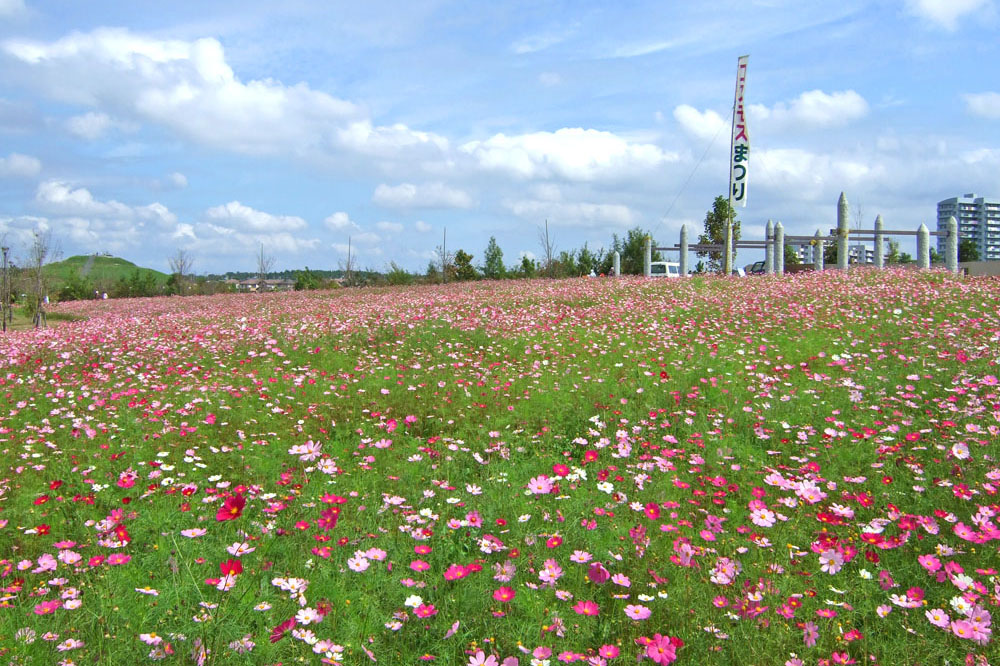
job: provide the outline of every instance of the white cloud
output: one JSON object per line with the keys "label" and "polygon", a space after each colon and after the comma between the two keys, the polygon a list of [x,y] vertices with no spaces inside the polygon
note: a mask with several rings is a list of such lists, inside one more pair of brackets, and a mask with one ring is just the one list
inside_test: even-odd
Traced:
{"label": "white cloud", "polygon": [[963,95],[968,111],[973,114],[991,120],[1000,120],[1000,93],[992,92],[984,92],[986,93],[970,94]]}
{"label": "white cloud", "polygon": [[504,204],[514,215],[537,224],[547,220],[554,226],[560,226],[584,228],[617,227],[628,227],[634,224],[637,218],[636,214],[627,206],[620,204],[592,203],[588,202],[568,202],[539,199],[526,199],[504,202]]}
{"label": "white cloud", "polygon": [[823,128],[843,126],[867,115],[869,108],[867,101],[853,90],[834,92],[829,94],[819,90],[806,91],[789,103],[780,102],[769,108],[763,105],[749,105],[747,109],[750,116],[751,132],[756,121],[778,127],[791,126],[806,128]]}
{"label": "white cloud", "polygon": [[345,212],[340,211],[332,214],[324,220],[324,225],[329,229],[333,231],[343,231],[360,230],[360,227],[350,219],[349,215]]}
{"label": "white cloud", "polygon": [[26,9],[23,0],[0,0],[0,16],[15,16],[24,13]]}
{"label": "white cloud", "polygon": [[510,45],[510,50],[517,55],[522,55],[536,52],[544,50],[565,40],[572,34],[572,30],[563,30],[559,31],[550,31],[524,37]]}
{"label": "white cloud", "polygon": [[422,220],[417,220],[414,224],[415,230],[421,233],[426,233],[432,230],[432,226],[426,222]]}
{"label": "white cloud", "polygon": [[36,176],[40,173],[42,166],[41,161],[34,157],[17,153],[11,153],[5,158],[0,157],[0,177],[23,177],[28,178]]}
{"label": "white cloud", "polygon": [[183,173],[177,172],[173,172],[167,175],[168,182],[173,186],[179,189],[183,189],[187,187],[188,183],[187,177]]}
{"label": "white cloud", "polygon": [[553,87],[562,83],[562,78],[558,73],[550,72],[543,72],[538,76],[538,80],[541,85],[548,87]]}
{"label": "white cloud", "polygon": [[66,217],[99,218],[134,223],[141,227],[144,221],[152,221],[165,228],[171,228],[176,224],[177,218],[167,207],[157,202],[141,206],[131,206],[115,200],[103,201],[95,198],[88,189],[80,187],[75,189],[64,181],[49,180],[40,183],[36,191],[35,201],[43,210]]}
{"label": "white cloud", "polygon": [[111,117],[104,113],[91,112],[82,115],[74,116],[68,119],[66,123],[67,128],[71,133],[88,140],[96,140],[102,136],[112,127],[113,123]]}
{"label": "white cloud", "polygon": [[352,236],[352,241],[353,241],[365,244],[373,244],[381,242],[381,237],[373,232],[363,232]]}
{"label": "white cloud", "polygon": [[266,232],[281,232],[301,230],[308,226],[305,220],[296,216],[285,216],[275,215],[254,209],[237,201],[233,201],[223,205],[210,208],[206,211],[207,218],[216,224],[239,231]]}
{"label": "white cloud", "polygon": [[758,187],[780,192],[789,199],[816,200],[831,196],[831,191],[856,188],[861,185],[870,186],[873,179],[885,177],[885,169],[877,163],[866,163],[860,159],[823,153],[815,153],[800,149],[757,150],[755,157],[763,166],[762,173],[766,173],[766,177],[751,183],[751,188]]}
{"label": "white cloud", "polygon": [[[447,140],[430,133],[414,131],[403,125],[375,126],[359,106],[313,89],[306,84],[287,85],[272,79],[241,81],[227,62],[222,45],[215,38],[191,41],[155,39],[122,29],[101,28],[89,33],[75,33],[51,43],[13,39],[2,43],[2,48],[44,93],[55,100],[110,110],[116,115],[156,123],[196,142],[242,153],[330,159],[331,151],[349,151],[371,156],[393,158],[419,150],[438,152],[447,146]],[[93,132],[100,120],[97,116],[89,122]]]}
{"label": "white cloud", "polygon": [[466,209],[473,207],[473,201],[470,195],[462,190],[450,187],[442,183],[431,183],[419,186],[409,183],[404,183],[396,186],[381,184],[376,187],[372,200],[376,204],[390,208],[455,208]]}
{"label": "white cloud", "polygon": [[523,178],[560,178],[583,181],[622,177],[637,171],[647,171],[652,168],[678,159],[677,154],[669,154],[652,144],[631,142],[610,132],[578,128],[564,128],[553,132],[541,132],[511,136],[498,134],[486,140],[468,142],[461,147],[462,151],[472,156],[483,169],[501,171]]}
{"label": "white cloud", "polygon": [[689,105],[683,104],[674,109],[673,115],[684,131],[703,140],[711,140],[720,134],[728,124],[727,120],[723,119],[718,113],[712,110],[701,112]]}
{"label": "white cloud", "polygon": [[387,233],[394,234],[398,234],[402,232],[404,228],[403,224],[386,221],[380,221],[375,225],[378,230]]}
{"label": "white cloud", "polygon": [[956,29],[960,18],[981,8],[986,7],[990,4],[990,0],[906,0],[906,5],[909,12],[947,30],[952,31]]}

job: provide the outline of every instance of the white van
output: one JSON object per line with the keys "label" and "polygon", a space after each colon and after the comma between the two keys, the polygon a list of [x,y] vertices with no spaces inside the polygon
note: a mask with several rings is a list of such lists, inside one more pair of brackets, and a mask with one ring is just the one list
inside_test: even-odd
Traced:
{"label": "white van", "polygon": [[680,270],[680,264],[676,262],[653,261],[650,265],[650,276],[654,278],[677,278],[682,277]]}

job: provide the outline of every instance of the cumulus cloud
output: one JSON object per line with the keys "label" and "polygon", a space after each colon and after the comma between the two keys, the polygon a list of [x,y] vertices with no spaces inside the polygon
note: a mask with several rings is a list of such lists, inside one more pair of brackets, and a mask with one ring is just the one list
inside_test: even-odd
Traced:
{"label": "cumulus cloud", "polygon": [[21,177],[28,178],[36,176],[40,173],[42,166],[41,161],[34,157],[17,153],[11,153],[6,158],[0,157],[0,177]]}
{"label": "cumulus cloud", "polygon": [[768,177],[757,182],[759,187],[780,191],[788,196],[803,200],[815,200],[830,196],[834,190],[857,188],[861,183],[869,184],[872,179],[885,177],[885,169],[876,163],[868,163],[857,158],[813,152],[801,149],[758,150],[755,156],[765,167]]}
{"label": "cumulus cloud", "polygon": [[[216,39],[162,40],[119,29],[101,28],[89,33],[75,33],[53,42],[7,40],[1,48],[18,66],[18,73],[54,100],[111,110],[118,115],[154,123],[196,142],[242,153],[327,158],[331,151],[351,151],[373,156],[396,157],[418,150],[440,151],[448,141],[430,133],[414,131],[403,125],[375,126],[359,106],[311,88],[306,84],[286,85],[272,79],[241,81],[227,62],[222,45]],[[96,116],[88,121],[80,121],[86,131],[96,131],[101,119]]]}
{"label": "cumulus cloud", "polygon": [[563,226],[584,228],[615,227],[629,227],[636,222],[637,216],[629,207],[621,204],[581,202],[569,202],[540,199],[526,199],[505,202],[504,204],[515,216],[537,223],[542,220],[547,220],[555,226]]}
{"label": "cumulus cloud", "polygon": [[69,118],[66,123],[66,127],[72,134],[88,140],[96,140],[102,136],[112,127],[113,123],[111,117],[104,113],[92,112],[87,113]]}
{"label": "cumulus cloud", "polygon": [[151,221],[165,228],[171,228],[176,224],[177,218],[167,207],[157,202],[140,206],[131,206],[115,200],[101,200],[94,197],[90,191],[82,187],[74,187],[64,181],[48,180],[39,184],[35,197],[36,203],[44,210],[53,214],[69,217],[113,219],[142,226],[142,222]]}
{"label": "cumulus cloud", "polygon": [[520,178],[561,178],[580,181],[620,178],[636,171],[644,171],[678,159],[676,154],[667,153],[654,144],[632,142],[607,131],[577,128],[565,128],[552,132],[540,132],[510,136],[501,133],[482,141],[471,141],[460,147],[463,152],[472,156],[483,169],[505,172]]}
{"label": "cumulus cloud", "polygon": [[712,110],[701,112],[689,105],[683,104],[675,108],[673,115],[684,131],[702,140],[711,140],[720,134],[729,124],[728,120],[724,119],[716,112]]}
{"label": "cumulus cloud", "polygon": [[387,233],[394,234],[398,234],[402,232],[404,228],[403,224],[386,221],[380,221],[375,225],[378,230]]}
{"label": "cumulus cloud", "polygon": [[473,207],[473,200],[469,194],[459,189],[450,187],[442,183],[432,183],[421,185],[416,185],[409,183],[405,183],[395,186],[381,184],[376,187],[372,201],[379,205],[390,208],[453,208],[466,209]]}
{"label": "cumulus cloud", "polygon": [[751,121],[765,122],[778,127],[791,126],[813,129],[844,126],[867,115],[869,108],[867,101],[855,91],[851,90],[829,93],[818,90],[806,91],[790,102],[780,102],[769,108],[763,105],[748,105],[748,111],[751,116]]}
{"label": "cumulus cloud", "polygon": [[426,222],[422,220],[417,220],[414,224],[414,228],[421,233],[426,233],[432,230],[432,226]]}
{"label": "cumulus cloud", "polygon": [[233,201],[223,205],[210,208],[206,211],[206,217],[214,223],[233,229],[257,232],[273,232],[302,230],[308,226],[305,220],[296,216],[289,216],[275,215],[254,209],[237,201]]}
{"label": "cumulus cloud", "polygon": [[173,172],[167,175],[168,182],[174,187],[179,189],[183,189],[187,187],[188,183],[187,177],[183,173],[177,172]]}
{"label": "cumulus cloud", "polygon": [[959,19],[989,5],[989,0],[906,0],[907,10],[912,14],[923,19],[932,24],[950,31],[957,29]]}
{"label": "cumulus cloud", "polygon": [[329,229],[333,231],[345,231],[360,230],[359,225],[352,221],[347,212],[336,212],[328,216],[324,221],[324,225]]}
{"label": "cumulus cloud", "polygon": [[966,103],[967,109],[972,114],[991,120],[1000,120],[1000,93],[994,92],[987,92],[975,94],[967,94],[963,96]]}

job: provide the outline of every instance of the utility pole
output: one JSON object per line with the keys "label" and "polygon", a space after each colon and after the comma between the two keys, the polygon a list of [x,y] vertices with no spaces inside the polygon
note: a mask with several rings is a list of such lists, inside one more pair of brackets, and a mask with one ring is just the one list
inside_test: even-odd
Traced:
{"label": "utility pole", "polygon": [[446,235],[446,226],[443,230],[442,255],[441,259],[442,261],[442,283],[447,283],[447,258]]}
{"label": "utility pole", "polygon": [[0,326],[5,333],[8,328],[8,323],[12,321],[12,315],[10,297],[11,287],[9,273],[8,257],[9,247],[2,247],[2,278],[0,278],[0,299],[2,299],[2,303],[0,303]]}

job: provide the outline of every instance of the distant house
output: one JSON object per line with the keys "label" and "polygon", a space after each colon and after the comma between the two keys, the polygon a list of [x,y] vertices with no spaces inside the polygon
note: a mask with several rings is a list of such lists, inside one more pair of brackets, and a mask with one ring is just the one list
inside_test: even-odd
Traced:
{"label": "distant house", "polygon": [[292,291],[295,285],[295,281],[290,279],[268,279],[264,280],[262,285],[260,280],[256,278],[250,278],[236,282],[236,289],[240,292],[254,292],[265,291],[269,292],[278,291]]}

